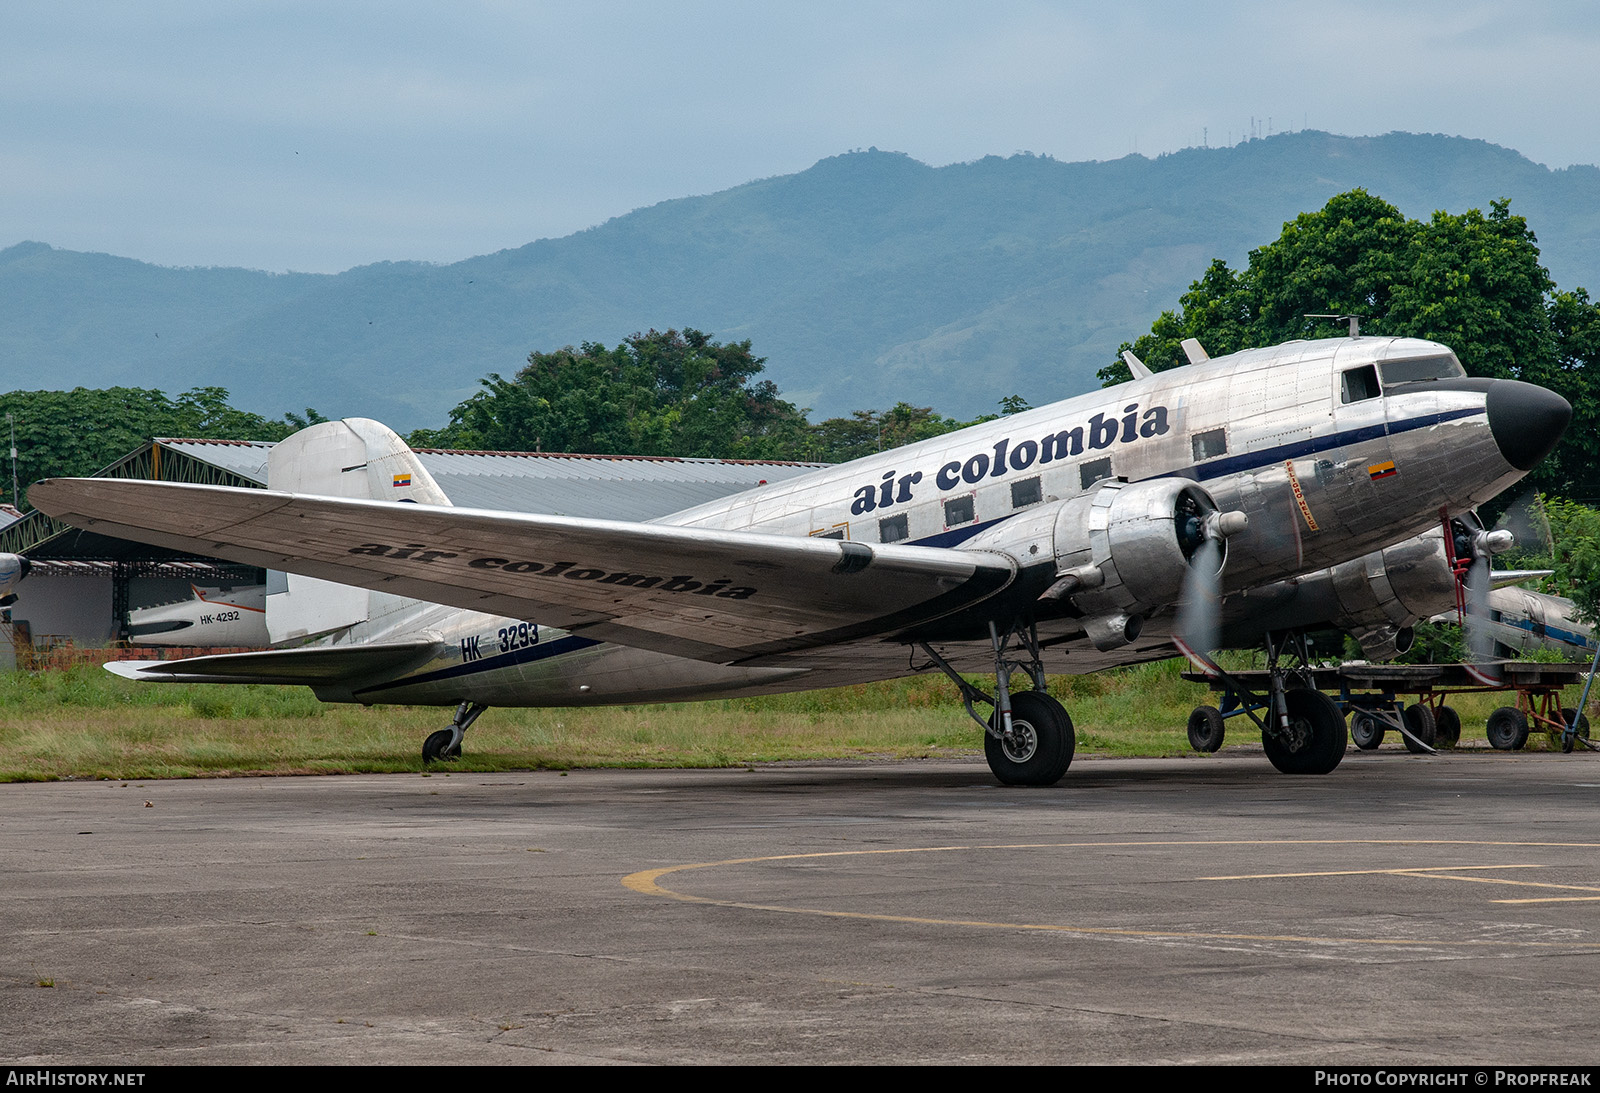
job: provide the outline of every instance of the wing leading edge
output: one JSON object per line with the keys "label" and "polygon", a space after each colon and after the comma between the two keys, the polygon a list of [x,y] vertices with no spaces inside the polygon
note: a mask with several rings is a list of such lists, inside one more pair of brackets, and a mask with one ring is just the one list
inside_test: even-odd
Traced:
{"label": "wing leading edge", "polygon": [[95,532],[488,613],[531,619],[600,640],[721,663],[768,660],[814,648],[894,634],[985,600],[1010,584],[1018,569],[1013,559],[997,553],[865,544],[744,532],[311,496],[263,490],[112,479],[49,479],[33,485],[29,501],[51,516]]}

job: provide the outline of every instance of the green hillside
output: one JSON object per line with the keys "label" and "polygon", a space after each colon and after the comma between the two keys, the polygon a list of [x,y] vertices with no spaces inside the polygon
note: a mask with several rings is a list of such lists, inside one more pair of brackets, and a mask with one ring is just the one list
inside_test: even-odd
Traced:
{"label": "green hillside", "polygon": [[1219,149],[1083,164],[1019,155],[933,169],[900,154],[872,150],[828,158],[806,171],[641,209],[582,232],[448,265],[381,263],[330,276],[155,267],[127,259],[54,250],[31,242],[0,251],[0,386],[6,389],[125,385],[180,391],[204,384],[229,388],[235,405],[272,416],[311,405],[328,414],[377,416],[402,429],[438,425],[486,372],[514,373],[530,352],[591,340],[614,344],[635,331],[691,325],[727,341],[751,339],[786,398],[825,416],[907,400],[965,418],[993,410],[998,397],[1016,392],[1036,405],[1089,389],[1120,343],[1141,334],[1218,257],[1236,264],[1295,215],[1359,185],[1419,218],[1439,208],[1460,212],[1506,196],[1539,234],[1544,260],[1562,288],[1600,285],[1600,170],[1586,166],[1553,171],[1482,141],[1422,135],[1346,138],[1304,131]]}

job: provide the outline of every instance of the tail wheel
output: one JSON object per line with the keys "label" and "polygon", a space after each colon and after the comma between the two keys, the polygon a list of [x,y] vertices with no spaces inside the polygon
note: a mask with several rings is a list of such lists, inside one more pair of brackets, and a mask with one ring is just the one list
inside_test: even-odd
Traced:
{"label": "tail wheel", "polygon": [[1491,714],[1486,725],[1486,735],[1492,747],[1499,750],[1517,750],[1523,747],[1528,737],[1529,727],[1527,719],[1521,710],[1515,707],[1500,707]]}
{"label": "tail wheel", "polygon": [[1407,707],[1404,711],[1403,716],[1408,733],[1403,739],[1408,751],[1418,754],[1426,754],[1428,749],[1433,747],[1437,734],[1437,725],[1433,712],[1428,706],[1418,703]]}
{"label": "tail wheel", "polygon": [[438,761],[459,759],[461,753],[458,744],[452,747],[452,743],[455,735],[452,729],[448,728],[431,733],[425,740],[422,753],[424,764]]}
{"label": "tail wheel", "polygon": [[1209,753],[1218,751],[1223,744],[1225,733],[1224,717],[1215,707],[1201,706],[1195,709],[1188,720],[1187,735],[1191,746],[1197,751]]}
{"label": "tail wheel", "polygon": [[1326,774],[1336,768],[1343,757],[1348,740],[1344,717],[1336,702],[1319,691],[1297,687],[1285,693],[1289,722],[1288,733],[1282,733],[1269,723],[1269,729],[1263,732],[1263,747],[1273,766],[1285,774]]}
{"label": "tail wheel", "polygon": [[[1023,691],[1012,695],[1012,734],[1008,737],[999,737],[992,733],[985,733],[985,755],[992,772],[1003,783],[1009,785],[1046,786],[1055,784],[1069,767],[1075,751],[1075,735],[1070,717],[1060,703],[1046,693],[1038,691]],[[991,727],[997,723],[998,712],[990,718]]]}

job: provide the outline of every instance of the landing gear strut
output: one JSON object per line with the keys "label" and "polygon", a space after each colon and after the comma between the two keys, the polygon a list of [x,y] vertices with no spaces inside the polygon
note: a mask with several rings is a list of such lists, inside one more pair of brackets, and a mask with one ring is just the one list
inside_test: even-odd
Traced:
{"label": "landing gear strut", "polygon": [[422,754],[424,764],[440,761],[460,759],[461,747],[466,729],[488,708],[487,704],[464,701],[459,704],[450,726],[429,735],[424,742]]}
{"label": "landing gear strut", "polygon": [[[1344,754],[1348,739],[1344,716],[1336,702],[1315,688],[1310,668],[1310,650],[1303,634],[1292,632],[1266,635],[1268,694],[1264,697],[1253,695],[1248,687],[1208,660],[1207,674],[1223,681],[1240,700],[1244,713],[1261,728],[1264,752],[1279,771],[1291,774],[1327,774],[1337,767]],[[1286,653],[1290,662],[1286,667],[1279,664]],[[1258,716],[1255,709],[1263,709],[1265,717]]]}
{"label": "landing gear strut", "polygon": [[[1005,785],[1049,786],[1057,782],[1069,767],[1075,751],[1075,734],[1071,719],[1064,707],[1047,693],[1037,633],[1032,624],[1014,623],[1002,635],[993,622],[989,626],[995,661],[996,694],[993,698],[969,683],[924,642],[919,647],[958,687],[969,715],[984,729],[985,754],[992,772]],[[1011,694],[1010,676],[1019,670],[1028,673],[1034,689]],[[1026,660],[1008,659],[1013,638],[1021,645]],[[976,701],[992,706],[994,711],[986,720],[974,709]]]}
{"label": "landing gear strut", "polygon": [[[1303,634],[1292,632],[1276,639],[1270,631],[1266,637],[1270,686],[1269,707],[1271,715],[1262,727],[1264,749],[1270,761],[1280,772],[1294,774],[1327,774],[1338,766],[1344,755],[1348,739],[1344,715],[1332,699],[1314,688],[1310,672],[1310,650]],[[1289,653],[1294,663],[1288,668],[1279,668],[1280,655]]]}

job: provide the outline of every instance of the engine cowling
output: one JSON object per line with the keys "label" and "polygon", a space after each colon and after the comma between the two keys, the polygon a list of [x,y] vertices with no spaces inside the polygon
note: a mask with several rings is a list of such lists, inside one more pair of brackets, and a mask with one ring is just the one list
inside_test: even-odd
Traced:
{"label": "engine cowling", "polygon": [[1220,513],[1209,493],[1195,483],[1180,479],[1158,479],[1132,483],[1105,481],[1089,493],[1061,502],[1053,528],[1058,581],[1050,594],[1068,596],[1082,612],[1086,635],[1099,650],[1112,650],[1137,639],[1147,614],[1178,602],[1201,545],[1209,538],[1221,540],[1221,551],[1212,555],[1219,570],[1225,562],[1226,535],[1243,528],[1243,513]]}

